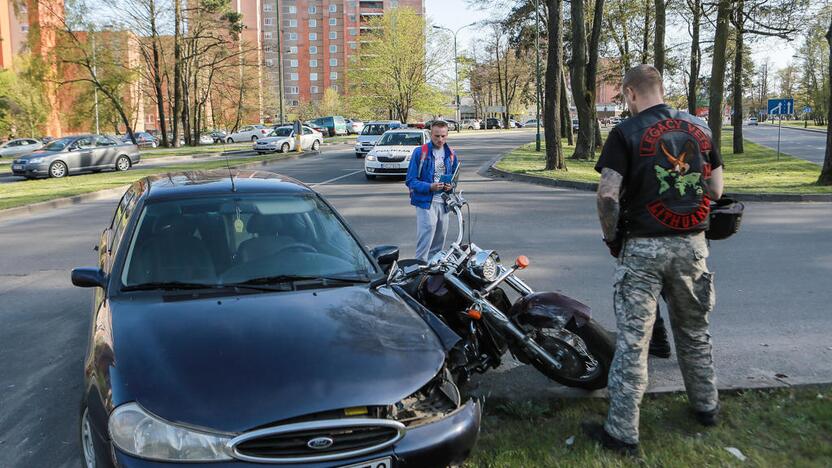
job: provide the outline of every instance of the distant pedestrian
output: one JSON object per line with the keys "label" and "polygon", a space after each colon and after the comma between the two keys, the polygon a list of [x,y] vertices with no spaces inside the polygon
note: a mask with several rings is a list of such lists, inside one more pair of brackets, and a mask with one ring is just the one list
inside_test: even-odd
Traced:
{"label": "distant pedestrian", "polygon": [[437,120],[432,123],[430,130],[430,142],[414,150],[411,156],[406,178],[406,184],[410,192],[410,202],[416,209],[417,233],[416,258],[425,261],[443,249],[448,228],[448,214],[441,194],[452,189],[449,179],[459,164],[459,159],[456,154],[446,143],[448,132],[448,123],[442,120]]}
{"label": "distant pedestrian", "polygon": [[652,65],[640,65],[627,71],[622,82],[622,93],[633,116],[620,124],[611,131],[595,169],[602,173],[598,189],[598,210],[605,241],[611,254],[619,260],[615,273],[614,306],[618,328],[616,351],[610,371],[608,386],[610,405],[606,423],[585,423],[586,432],[605,447],[628,454],[637,454],[639,439],[639,406],[648,383],[647,368],[648,346],[656,317],[657,303],[660,294],[666,300],[678,358],[689,400],[697,420],[705,426],[716,425],[719,407],[708,319],[715,302],[713,275],[707,268],[708,247],[704,233],[708,226],[711,200],[721,197],[723,182],[721,156],[705,122],[684,112],[676,111],[664,103],[662,76]]}

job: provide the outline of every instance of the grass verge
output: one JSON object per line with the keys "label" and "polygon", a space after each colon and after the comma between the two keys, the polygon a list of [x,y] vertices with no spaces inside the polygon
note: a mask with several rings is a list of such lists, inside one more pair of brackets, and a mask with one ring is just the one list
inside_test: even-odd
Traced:
{"label": "grass verge", "polygon": [[[126,172],[107,172],[72,176],[59,179],[48,179],[26,180],[18,182],[0,184],[0,209],[4,209],[97,191],[122,186],[149,175],[172,172],[205,170],[226,167],[225,159],[196,163],[172,165],[163,167],[143,169],[139,168],[130,170]],[[259,156],[248,158],[235,159],[230,162],[232,167],[248,163],[260,161],[275,161],[293,156],[293,154],[282,154],[278,153],[270,156]]]}
{"label": "grass verge", "polygon": [[[832,186],[817,186],[816,182],[820,172],[820,166],[804,160],[781,154],[778,162],[776,155],[776,151],[746,140],[744,154],[732,154],[731,132],[723,132],[722,151],[725,166],[724,175],[726,192],[741,193],[767,193],[790,194],[832,193]],[[600,176],[594,169],[595,161],[582,161],[566,160],[567,170],[545,171],[544,154],[535,152],[533,143],[519,147],[511,152],[498,163],[496,167],[504,171],[563,180],[586,182],[598,182]],[[571,152],[571,148],[564,146],[567,159]]]}
{"label": "grass verge", "polygon": [[[687,399],[683,393],[646,396],[641,406],[640,433],[643,460],[626,459],[599,447],[581,432],[580,423],[586,419],[603,420],[607,409],[607,400],[594,398],[555,400],[548,402],[487,402],[480,437],[472,457],[465,463],[464,467],[538,467],[571,466],[589,467],[630,466],[683,467],[702,466],[832,466],[832,386],[776,390],[756,390],[721,396],[722,420],[717,427],[707,429],[697,424],[689,413]],[[727,451],[727,447],[737,448],[747,459],[744,463]]]}
{"label": "grass verge", "polygon": [[[826,126],[816,125],[809,120],[804,128],[804,121],[800,120],[801,121],[787,121],[785,120],[781,122],[783,127],[795,127],[812,129],[821,130],[825,130],[828,128]],[[764,123],[767,124],[777,126],[778,124],[777,120],[769,120]]]}

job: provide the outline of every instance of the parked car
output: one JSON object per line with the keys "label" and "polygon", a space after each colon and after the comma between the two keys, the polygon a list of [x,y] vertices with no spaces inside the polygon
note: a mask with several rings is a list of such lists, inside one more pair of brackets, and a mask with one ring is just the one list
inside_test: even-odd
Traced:
{"label": "parked car", "polygon": [[354,146],[356,158],[362,158],[372,149],[375,144],[386,131],[391,129],[404,127],[400,121],[373,121],[366,123],[360,135],[357,137],[355,147]]}
{"label": "parked car", "polygon": [[348,134],[360,134],[365,124],[361,121],[353,119],[347,119],[346,121]]}
{"label": "parked car", "polygon": [[488,118],[486,119],[485,120],[485,129],[500,129],[504,128],[502,123],[499,119],[493,118]]}
{"label": "parked car", "polygon": [[[266,137],[259,139],[254,143],[253,148],[258,154],[271,153],[279,151],[285,154],[296,149],[296,140],[293,126],[284,126],[273,129]],[[302,126],[303,132],[301,136],[301,149],[309,148],[313,151],[318,151],[323,142],[323,135],[307,126]]]}
{"label": "parked car", "polygon": [[758,118],[753,116],[749,118],[748,125],[751,126],[758,126]]}
{"label": "parked car", "polygon": [[[134,136],[136,141],[137,146],[142,147],[147,147],[156,148],[158,145],[158,140],[154,136],[147,132],[134,132]],[[132,143],[129,133],[122,136],[122,143]]]}
{"label": "parked car", "polygon": [[408,129],[409,128],[418,129],[425,129],[427,126],[425,121],[419,121],[407,124]]}
{"label": "parked car", "polygon": [[385,132],[373,148],[367,155],[365,159],[365,175],[368,180],[380,175],[387,176],[402,176],[406,175],[412,152],[429,141],[428,131],[416,129],[396,129]]}
{"label": "parked car", "polygon": [[[455,120],[452,120],[440,119],[445,121],[448,125],[448,130],[451,131],[456,131],[457,129],[457,124]],[[423,127],[425,130],[429,130],[432,126],[435,120],[430,120],[425,122],[424,123]]]}
{"label": "parked car", "polygon": [[345,119],[341,116],[329,116],[325,117],[322,117],[311,120],[310,123],[316,124],[320,128],[325,130],[323,134],[330,137],[338,135],[347,135],[347,127]]}
{"label": "parked car", "polygon": [[22,138],[18,139],[13,139],[1,144],[0,145],[0,157],[16,157],[28,154],[43,147],[43,143],[33,138]]}
{"label": "parked car", "polygon": [[481,123],[479,120],[475,119],[465,119],[461,121],[462,128],[464,128],[470,130],[479,130],[481,127]]}
{"label": "parked car", "polygon": [[270,131],[268,128],[263,125],[248,125],[233,133],[229,134],[226,138],[226,143],[242,142],[247,141],[254,141],[267,135]]}
{"label": "parked car", "polygon": [[288,463],[292,466],[415,467],[461,465],[477,440],[481,413],[479,400],[462,398],[445,365],[451,352],[438,329],[402,290],[371,287],[398,258],[398,248],[388,245],[369,250],[333,208],[315,191],[294,179],[262,171],[242,171],[231,179],[227,170],[156,175],[134,182],[119,202],[111,223],[100,236],[96,266],[72,270],[73,285],[94,288],[78,423],[84,466],[158,467],[197,461],[202,466],[261,466]]}
{"label": "parked car", "polygon": [[609,118],[609,123],[614,126],[619,124],[622,120],[621,118],[617,116],[614,116]]}
{"label": "parked car", "polygon": [[215,144],[216,141],[212,134],[208,133],[201,133],[199,136],[199,145],[210,145]]}
{"label": "parked car", "polygon": [[446,121],[449,125],[449,130],[452,131],[457,131],[459,128],[458,122],[456,120],[452,119],[445,119]]}
{"label": "parked car", "polygon": [[114,139],[103,135],[77,135],[55,139],[39,150],[14,160],[12,164],[12,174],[28,178],[49,177],[58,178],[86,171],[100,171],[106,169],[125,171],[140,161],[140,155],[137,146],[131,143],[121,143]]}
{"label": "parked car", "polygon": [[579,128],[579,119],[577,118],[572,118],[571,121],[572,130],[573,132],[577,132]]}
{"label": "parked car", "polygon": [[228,135],[225,131],[221,131],[217,130],[218,131],[213,131],[209,133],[214,143],[222,143],[226,142]]}
{"label": "parked car", "polygon": [[328,129],[325,127],[313,121],[307,121],[302,124],[308,126],[318,132],[324,135],[328,135]]}
{"label": "parked car", "polygon": [[[526,121],[523,123],[524,127],[536,127],[537,125],[537,119],[530,119]],[[542,127],[542,123],[541,121],[541,125]]]}

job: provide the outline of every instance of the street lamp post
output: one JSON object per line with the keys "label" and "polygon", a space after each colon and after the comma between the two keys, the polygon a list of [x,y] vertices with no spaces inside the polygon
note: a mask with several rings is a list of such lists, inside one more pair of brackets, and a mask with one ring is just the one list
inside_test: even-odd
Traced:
{"label": "street lamp post", "polygon": [[460,100],[458,68],[457,41],[457,34],[463,29],[475,25],[476,22],[462,26],[455,31],[448,28],[436,25],[431,26],[435,29],[441,29],[452,33],[454,40],[454,51],[455,73],[455,81],[456,99],[455,103],[456,111],[456,128],[457,132],[461,132],[460,105]]}

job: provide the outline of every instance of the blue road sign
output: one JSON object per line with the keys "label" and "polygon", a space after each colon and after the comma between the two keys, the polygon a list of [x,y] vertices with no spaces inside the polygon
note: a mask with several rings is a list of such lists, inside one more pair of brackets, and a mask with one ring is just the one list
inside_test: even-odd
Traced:
{"label": "blue road sign", "polygon": [[768,114],[773,115],[788,115],[794,113],[794,100],[790,98],[786,99],[768,99]]}
{"label": "blue road sign", "polygon": [[811,113],[812,111],[811,107],[807,105],[803,109],[803,113]]}

